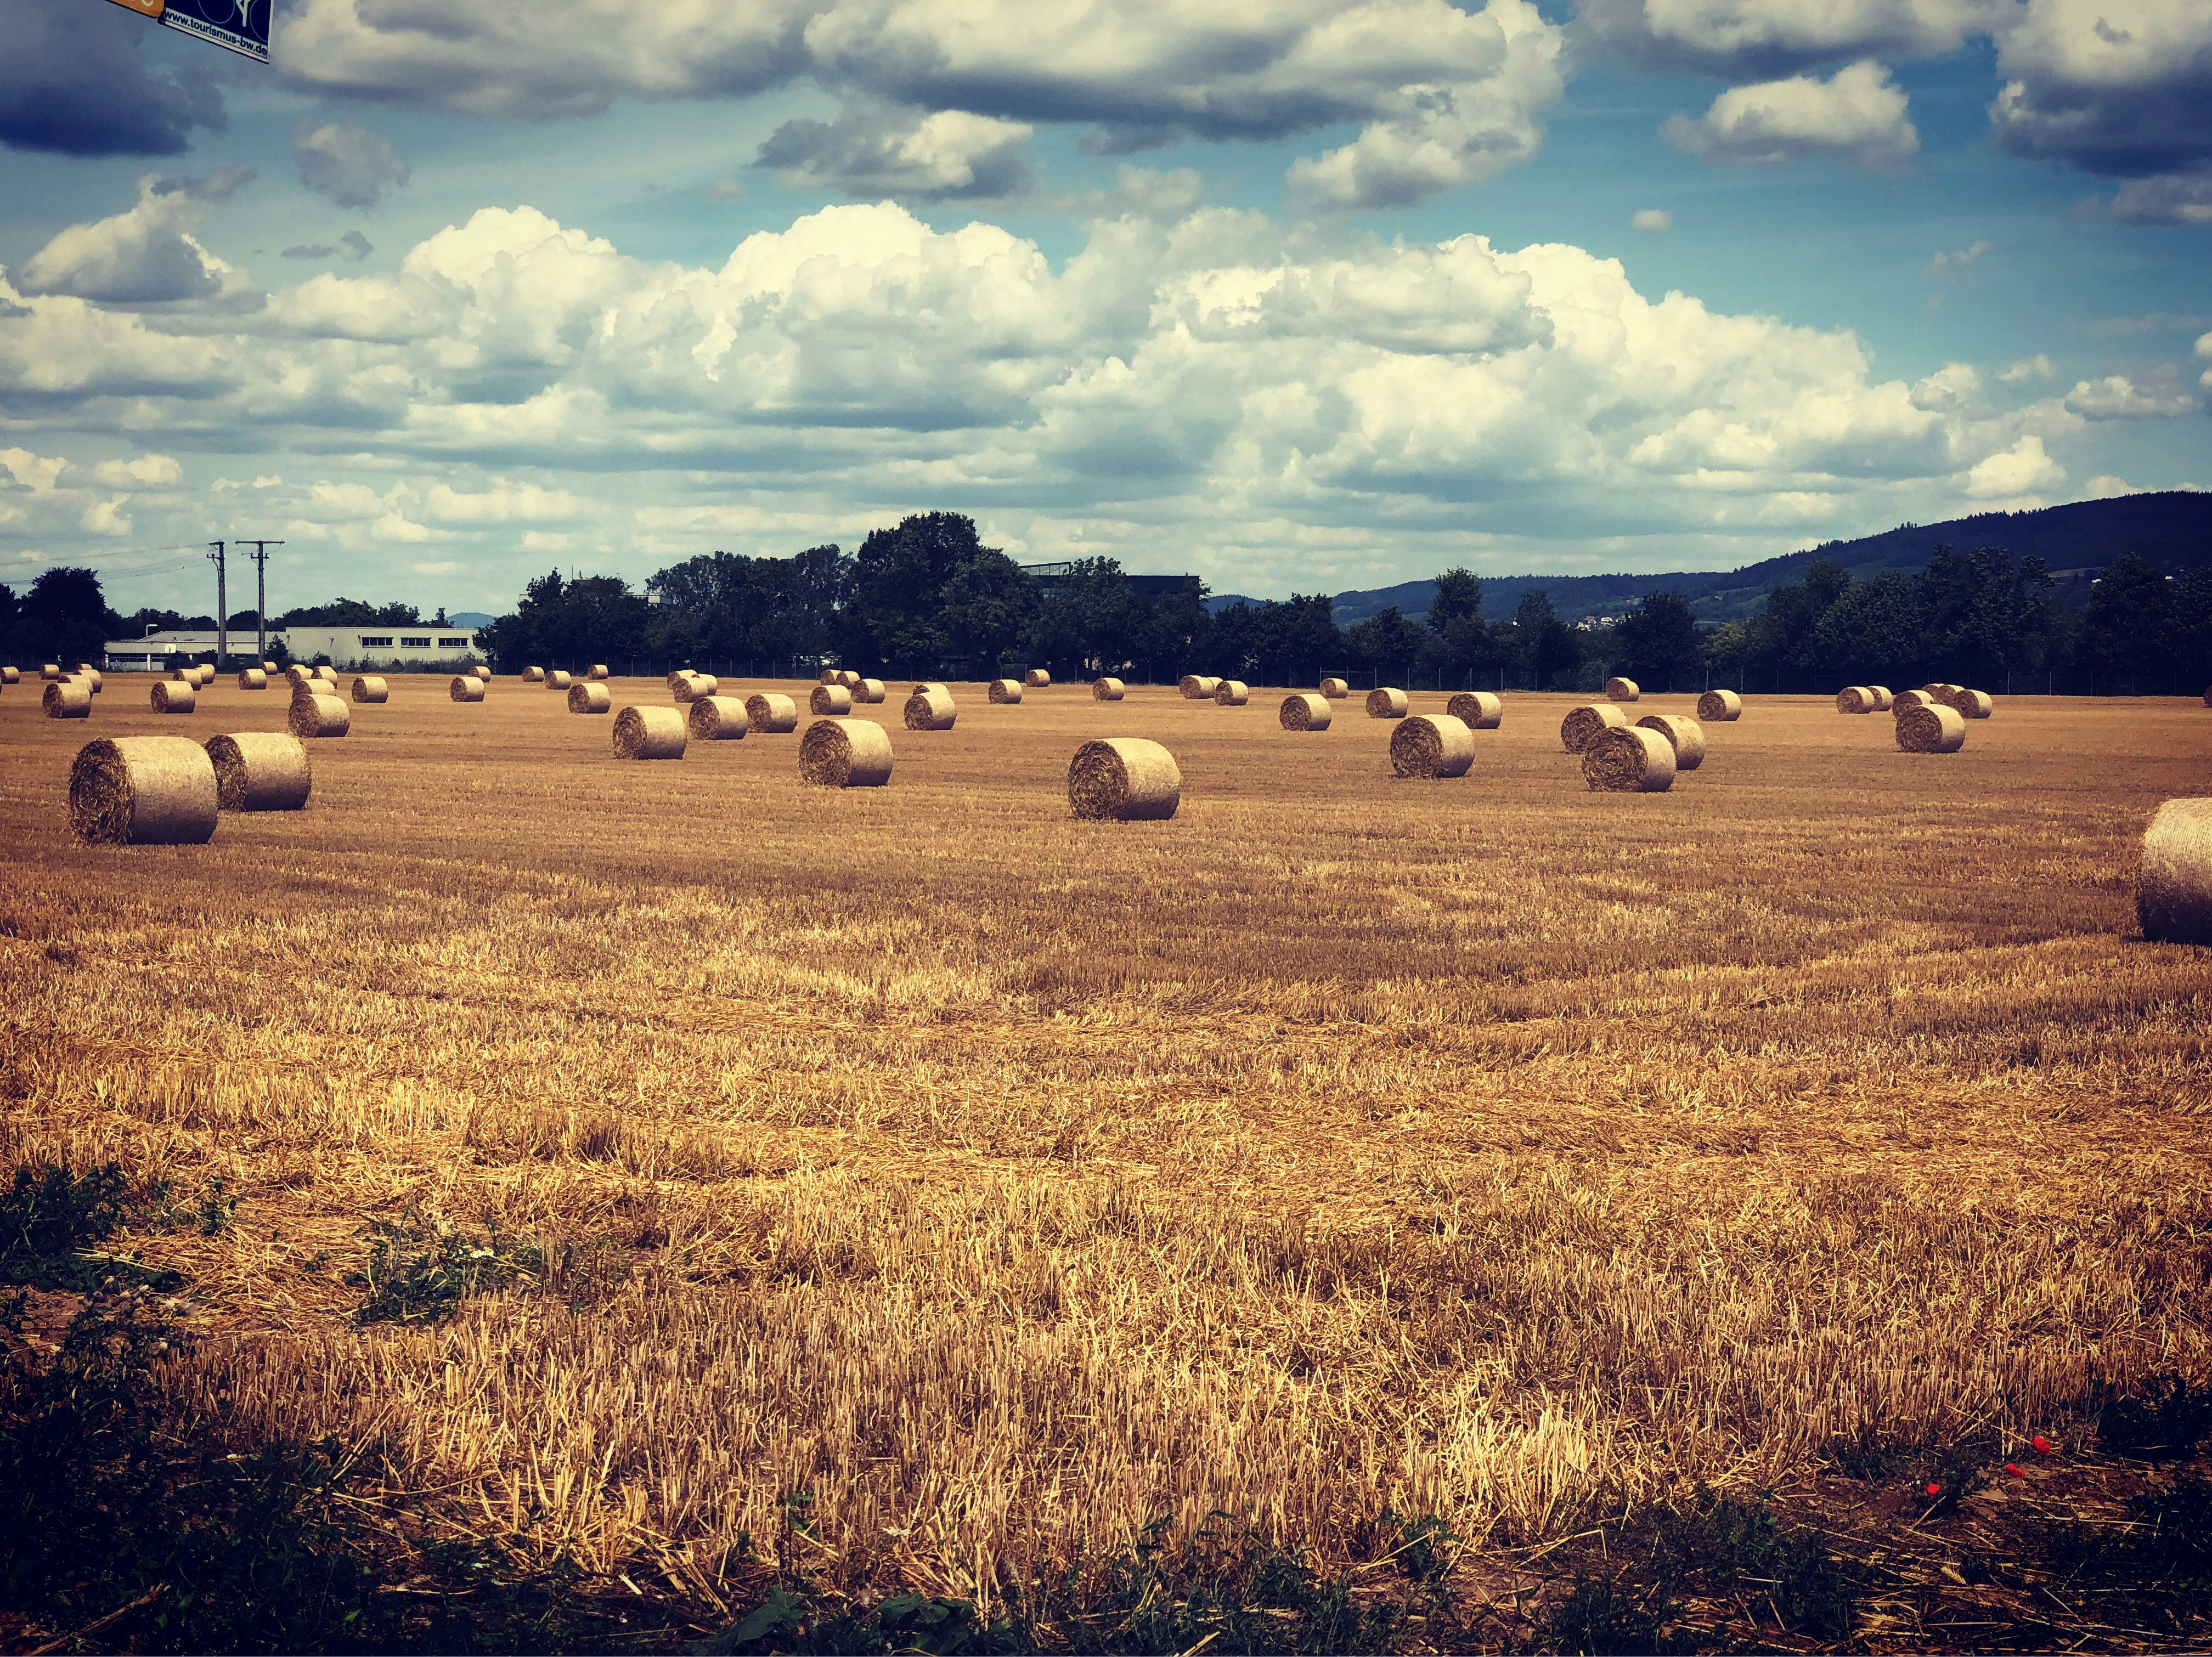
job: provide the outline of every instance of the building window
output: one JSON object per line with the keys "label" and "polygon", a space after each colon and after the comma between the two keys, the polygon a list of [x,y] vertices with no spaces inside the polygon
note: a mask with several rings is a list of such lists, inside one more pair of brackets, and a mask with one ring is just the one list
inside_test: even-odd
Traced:
{"label": "building window", "polygon": [[472,639],[466,637],[441,638],[438,642],[440,649],[465,649],[472,647]]}
{"label": "building window", "polygon": [[426,649],[431,647],[432,640],[429,637],[402,637],[400,647],[412,649]]}
{"label": "building window", "polygon": [[359,635],[358,643],[361,647],[369,647],[374,646],[390,647],[393,641],[391,635],[380,636]]}

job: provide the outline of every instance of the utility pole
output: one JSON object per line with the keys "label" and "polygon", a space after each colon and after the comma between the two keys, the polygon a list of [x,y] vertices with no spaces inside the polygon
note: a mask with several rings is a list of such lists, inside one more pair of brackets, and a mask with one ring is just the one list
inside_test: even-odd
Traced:
{"label": "utility pole", "polygon": [[225,560],[226,543],[219,540],[209,543],[214,549],[207,557],[216,566],[218,580],[218,595],[216,668],[220,670],[227,655],[227,571]]}
{"label": "utility pole", "polygon": [[255,549],[249,556],[257,563],[257,666],[267,658],[266,636],[267,626],[265,609],[265,567],[270,546],[285,544],[282,540],[242,540],[241,544],[252,545]]}

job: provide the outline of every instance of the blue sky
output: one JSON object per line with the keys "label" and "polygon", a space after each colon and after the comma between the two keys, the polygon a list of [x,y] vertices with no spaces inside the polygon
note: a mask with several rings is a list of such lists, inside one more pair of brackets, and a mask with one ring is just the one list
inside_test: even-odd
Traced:
{"label": "blue sky", "polygon": [[966,511],[1017,557],[1110,555],[1260,594],[1382,585],[1461,562],[1489,573],[1719,568],[1894,524],[2136,489],[2212,485],[2212,0],[1589,0],[1583,9],[1418,0],[1315,0],[1190,16],[1128,0],[1040,11],[974,0],[784,0],[753,9],[305,0],[279,11],[265,70],[94,0],[0,0],[0,29],[22,47],[0,65],[0,582],[64,559],[107,571],[116,601],[207,607],[195,543],[214,536],[282,536],[272,603],[352,595],[500,610],[544,568],[643,575],[698,550],[782,555],[933,507]]}

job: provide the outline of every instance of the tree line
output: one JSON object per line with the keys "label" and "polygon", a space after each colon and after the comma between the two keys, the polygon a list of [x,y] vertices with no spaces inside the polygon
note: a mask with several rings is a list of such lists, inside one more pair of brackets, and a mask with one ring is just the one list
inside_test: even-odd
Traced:
{"label": "tree line", "polygon": [[[1610,625],[1584,628],[1558,615],[1541,590],[1525,591],[1510,620],[1485,617],[1480,578],[1461,568],[1438,574],[1435,600],[1418,620],[1394,609],[1340,628],[1327,594],[1210,608],[1195,577],[1168,592],[1139,592],[1110,558],[1082,559],[1048,584],[981,542],[971,519],[933,512],[870,533],[854,554],[824,544],[783,559],[707,553],[659,570],[638,590],[619,577],[545,575],[528,582],[514,611],[478,631],[479,643],[501,671],[606,662],[620,671],[658,672],[679,665],[736,676],[811,677],[826,661],[888,677],[986,677],[1039,666],[1067,681],[1111,672],[1134,681],[1170,682],[1190,671],[1302,685],[1333,671],[1413,688],[1593,690],[1615,673],[1662,693],[1723,685],[1751,692],[1832,692],[1842,684],[1957,681],[2001,693],[2197,694],[2212,681],[2212,562],[2175,580],[2130,553],[2110,563],[2078,612],[2059,609],[2043,561],[1994,549],[1937,549],[1923,569],[1858,580],[1838,563],[1814,560],[1798,582],[1772,590],[1750,620],[1701,625],[1679,594],[1656,591]],[[107,609],[93,571],[50,568],[21,598],[0,586],[0,658],[19,661],[95,659],[104,639],[134,636],[146,625],[212,627],[212,619],[145,610],[125,618]],[[341,598],[274,617],[270,625],[423,624],[414,607]],[[251,634],[252,611],[229,623]]]}

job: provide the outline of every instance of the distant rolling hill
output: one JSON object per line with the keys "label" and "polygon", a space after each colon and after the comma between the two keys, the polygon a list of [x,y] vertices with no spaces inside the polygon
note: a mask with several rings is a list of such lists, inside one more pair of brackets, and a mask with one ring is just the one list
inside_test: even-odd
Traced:
{"label": "distant rolling hill", "polygon": [[[1544,590],[1563,618],[1620,614],[1653,591],[1680,593],[1699,620],[1709,623],[1746,618],[1756,612],[1768,592],[1801,580],[1806,565],[1817,557],[1844,565],[1859,580],[1888,571],[1917,571],[1937,544],[1964,551],[1989,546],[2043,558],[2058,581],[2054,594],[2068,608],[2083,602],[2097,572],[2130,550],[2176,576],[2212,558],[2212,492],[2171,491],[2072,503],[2031,512],[1984,513],[1928,525],[1907,525],[1875,535],[1781,555],[1731,571],[1585,576],[1525,575],[1482,578],[1484,612],[1493,620],[1510,619],[1528,589]],[[1339,593],[1332,602],[1337,624],[1348,627],[1394,604],[1409,617],[1424,616],[1435,594],[1432,580],[1418,580],[1382,589]],[[1215,611],[1240,601],[1237,595],[1215,595],[1207,602]]]}

